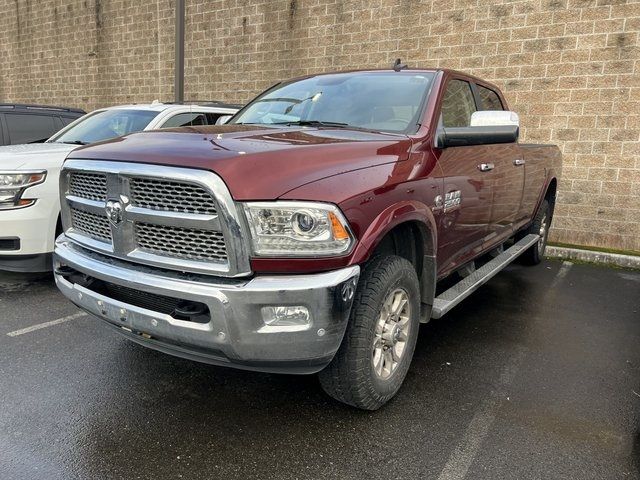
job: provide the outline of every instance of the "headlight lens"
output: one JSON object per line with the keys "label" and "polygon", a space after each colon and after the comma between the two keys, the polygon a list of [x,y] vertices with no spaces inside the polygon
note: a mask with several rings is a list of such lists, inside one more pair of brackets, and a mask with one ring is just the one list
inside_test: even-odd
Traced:
{"label": "headlight lens", "polygon": [[46,171],[26,171],[4,172],[0,171],[0,209],[8,209],[26,207],[36,202],[32,199],[23,199],[22,196],[26,188],[40,183],[44,181],[46,175]]}
{"label": "headlight lens", "polygon": [[253,202],[244,204],[244,208],[251,232],[254,254],[260,256],[325,256],[342,254],[348,251],[353,243],[353,236],[350,231],[347,223],[339,209],[335,205],[311,202],[279,201],[281,202]]}

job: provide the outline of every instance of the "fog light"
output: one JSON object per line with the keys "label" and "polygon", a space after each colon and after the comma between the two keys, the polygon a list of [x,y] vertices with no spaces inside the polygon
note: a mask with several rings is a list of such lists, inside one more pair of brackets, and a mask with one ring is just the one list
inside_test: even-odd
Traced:
{"label": "fog light", "polygon": [[262,307],[261,312],[265,325],[270,326],[302,327],[306,328],[310,326],[310,315],[308,309],[303,306],[269,306],[267,307]]}

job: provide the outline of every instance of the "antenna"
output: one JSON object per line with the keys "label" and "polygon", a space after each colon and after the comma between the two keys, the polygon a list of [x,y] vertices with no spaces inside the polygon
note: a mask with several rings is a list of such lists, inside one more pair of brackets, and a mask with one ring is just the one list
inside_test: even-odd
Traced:
{"label": "antenna", "polygon": [[408,68],[408,65],[406,64],[401,63],[401,59],[399,57],[395,62],[393,66],[393,70],[397,72],[401,72],[400,71]]}

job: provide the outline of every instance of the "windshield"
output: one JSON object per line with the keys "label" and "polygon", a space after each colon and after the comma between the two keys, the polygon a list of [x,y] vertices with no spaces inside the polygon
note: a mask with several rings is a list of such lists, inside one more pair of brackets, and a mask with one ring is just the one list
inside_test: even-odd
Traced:
{"label": "windshield", "polygon": [[50,139],[50,142],[78,144],[87,144],[96,142],[143,130],[159,112],[146,110],[130,110],[114,109],[94,112],[85,116],[76,124],[69,129]]}
{"label": "windshield", "polygon": [[433,78],[433,73],[425,72],[359,72],[328,75],[323,75],[279,85],[261,95],[254,100],[229,122],[229,124],[268,124],[272,125],[309,124],[325,124],[338,127],[353,127],[371,130],[400,133],[415,129],[423,102]]}

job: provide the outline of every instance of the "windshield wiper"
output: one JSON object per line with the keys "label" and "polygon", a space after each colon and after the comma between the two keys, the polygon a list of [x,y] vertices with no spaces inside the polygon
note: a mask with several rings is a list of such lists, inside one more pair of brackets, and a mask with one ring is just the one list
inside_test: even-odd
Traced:
{"label": "windshield wiper", "polygon": [[73,141],[68,141],[56,142],[59,143],[75,145],[87,145],[90,143],[79,140],[71,140]]}
{"label": "windshield wiper", "polygon": [[271,123],[271,125],[284,125],[291,126],[295,125],[302,126],[325,127],[338,127],[343,128],[352,126],[347,123],[327,121],[313,120],[300,120],[296,121],[279,122]]}

